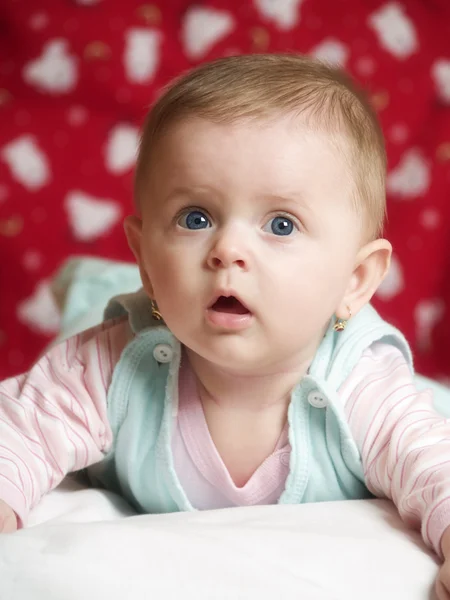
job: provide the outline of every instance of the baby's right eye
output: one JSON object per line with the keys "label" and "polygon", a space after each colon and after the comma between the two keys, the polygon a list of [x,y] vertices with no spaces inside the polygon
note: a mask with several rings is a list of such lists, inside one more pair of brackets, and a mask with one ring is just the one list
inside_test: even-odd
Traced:
{"label": "baby's right eye", "polygon": [[192,230],[196,230],[205,229],[211,227],[211,223],[208,217],[202,211],[198,210],[192,210],[182,214],[177,220],[177,224],[184,228]]}

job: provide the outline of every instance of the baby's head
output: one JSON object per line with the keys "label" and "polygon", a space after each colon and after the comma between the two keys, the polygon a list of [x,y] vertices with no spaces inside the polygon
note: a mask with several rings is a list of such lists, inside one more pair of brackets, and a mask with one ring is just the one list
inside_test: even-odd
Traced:
{"label": "baby's head", "polygon": [[351,200],[355,210],[360,214],[366,239],[375,239],[382,234],[385,215],[385,185],[386,157],[383,135],[375,113],[365,95],[343,71],[304,55],[263,54],[231,57],[204,64],[173,82],[149,112],[142,135],[135,180],[135,197],[139,206],[145,199],[145,191],[151,165],[152,151],[157,148],[158,139],[168,127],[185,119],[197,117],[216,123],[229,124],[239,122],[261,122],[284,116],[295,118],[312,130],[325,133],[330,141],[345,158],[349,176],[354,184]]}
{"label": "baby's head", "polygon": [[254,55],[227,58],[201,66],[174,82],[157,101],[146,120],[139,152],[135,182],[135,198],[139,216],[128,217],[124,228],[140,267],[143,284],[149,295],[156,300],[167,325],[192,352],[223,367],[254,371],[289,367],[310,360],[333,314],[344,319],[368,303],[389,267],[391,248],[387,240],[380,239],[385,211],[385,153],[382,133],[371,107],[345,74],[308,57],[289,55]]}

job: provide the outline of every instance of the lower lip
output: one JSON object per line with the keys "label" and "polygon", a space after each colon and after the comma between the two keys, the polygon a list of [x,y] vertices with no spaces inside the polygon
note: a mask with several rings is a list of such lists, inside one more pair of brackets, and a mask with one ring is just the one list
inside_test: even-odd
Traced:
{"label": "lower lip", "polygon": [[252,319],[252,313],[238,314],[221,312],[210,309],[206,311],[208,321],[212,324],[223,329],[234,330],[242,330],[249,326]]}

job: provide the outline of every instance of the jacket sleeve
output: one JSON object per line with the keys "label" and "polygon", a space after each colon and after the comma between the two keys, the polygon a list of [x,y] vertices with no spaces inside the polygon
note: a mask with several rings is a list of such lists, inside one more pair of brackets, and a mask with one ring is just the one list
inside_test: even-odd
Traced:
{"label": "jacket sleeve", "polygon": [[367,487],[375,495],[393,500],[403,520],[410,526],[421,530],[424,541],[441,556],[440,542],[443,533],[450,524],[450,421],[435,411],[433,404],[433,394],[431,390],[418,390],[413,375],[401,352],[396,348],[376,342],[365,353],[339,391],[352,432],[361,454]]}
{"label": "jacket sleeve", "polygon": [[29,510],[35,506],[43,495],[58,485],[67,473],[78,470],[101,460],[111,447],[112,436],[107,417],[107,393],[115,364],[130,336],[127,323],[110,322],[93,328],[55,346],[39,359],[29,372],[9,379],[0,383],[0,498],[14,509],[21,525],[25,524]]}

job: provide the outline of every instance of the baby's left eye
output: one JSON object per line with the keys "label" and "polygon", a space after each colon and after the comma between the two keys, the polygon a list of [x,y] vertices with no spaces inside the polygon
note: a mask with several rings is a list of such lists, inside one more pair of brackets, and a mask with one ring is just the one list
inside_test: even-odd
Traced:
{"label": "baby's left eye", "polygon": [[287,217],[283,216],[276,216],[267,223],[263,229],[263,230],[274,234],[278,236],[289,236],[296,228],[296,226],[292,220]]}

